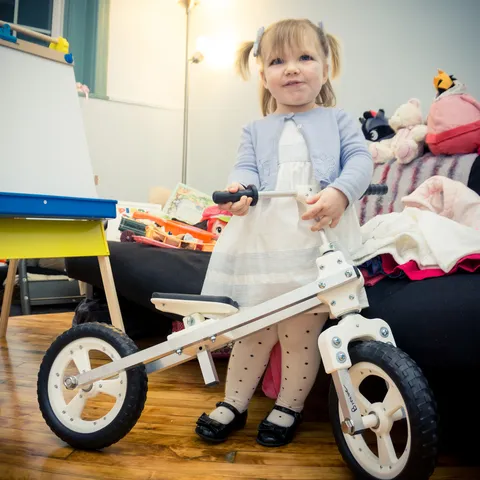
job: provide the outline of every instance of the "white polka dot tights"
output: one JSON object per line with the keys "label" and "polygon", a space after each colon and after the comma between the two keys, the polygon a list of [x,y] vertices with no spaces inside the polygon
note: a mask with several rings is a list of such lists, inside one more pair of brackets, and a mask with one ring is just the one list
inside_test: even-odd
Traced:
{"label": "white polka dot tights", "polygon": [[[280,340],[282,355],[282,378],[280,392],[275,404],[291,409],[296,412],[302,411],[306,399],[315,381],[320,364],[320,354],[318,348],[318,338],[328,317],[327,313],[303,314],[291,318],[249,336],[235,343],[229,361],[226,383],[225,401],[241,412],[245,411],[268,364],[270,353],[275,344]],[[211,418],[226,424],[233,420],[233,412],[223,407],[219,407],[210,414]],[[268,420],[284,426],[290,426],[294,418],[274,409]]]}

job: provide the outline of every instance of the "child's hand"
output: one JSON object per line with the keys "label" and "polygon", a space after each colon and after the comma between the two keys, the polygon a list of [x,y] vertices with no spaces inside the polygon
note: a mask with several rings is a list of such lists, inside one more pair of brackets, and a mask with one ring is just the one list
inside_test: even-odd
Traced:
{"label": "child's hand", "polygon": [[[250,205],[253,199],[245,196],[244,196],[238,201],[233,203],[231,202],[225,204],[219,205],[219,208],[230,211],[233,215],[240,216],[244,216],[248,213]],[[234,183],[227,187],[226,191],[228,191],[231,193],[235,193],[240,190],[246,190],[240,183]]]}
{"label": "child's hand", "polygon": [[348,199],[341,191],[331,187],[327,187],[327,188],[311,198],[306,200],[308,204],[314,204],[312,208],[307,211],[302,217],[303,220],[317,219],[317,223],[310,229],[313,231],[317,231],[328,226],[335,228],[348,205]]}

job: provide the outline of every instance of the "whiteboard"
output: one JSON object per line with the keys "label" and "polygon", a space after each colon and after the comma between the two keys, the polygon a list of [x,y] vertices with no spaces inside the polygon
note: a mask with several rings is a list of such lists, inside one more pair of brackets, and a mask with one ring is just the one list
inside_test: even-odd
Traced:
{"label": "whiteboard", "polygon": [[74,70],[72,66],[0,45],[0,191],[6,192],[55,195],[92,198],[98,198],[95,187],[93,173],[74,76]]}

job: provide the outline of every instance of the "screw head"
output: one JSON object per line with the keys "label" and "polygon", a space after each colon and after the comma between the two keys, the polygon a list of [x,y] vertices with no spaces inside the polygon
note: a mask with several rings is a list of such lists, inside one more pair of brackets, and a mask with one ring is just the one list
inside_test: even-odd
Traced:
{"label": "screw head", "polygon": [[192,326],[194,323],[194,319],[192,317],[188,317],[187,320],[187,324],[188,326]]}
{"label": "screw head", "polygon": [[354,426],[353,422],[349,419],[348,418],[344,420],[341,425],[343,433],[352,435],[354,432]]}
{"label": "screw head", "polygon": [[338,259],[337,261],[337,265],[338,263],[339,265],[343,263],[344,262],[340,259]]}
{"label": "screw head", "polygon": [[345,363],[347,358],[345,353],[343,352],[338,352],[336,356],[339,363]]}
{"label": "screw head", "polygon": [[352,300],[356,299],[355,298],[355,296],[353,295],[349,295],[349,299]]}
{"label": "screw head", "polygon": [[176,352],[179,356],[180,355],[182,354],[182,349],[180,348],[176,350]]}
{"label": "screw head", "polygon": [[348,269],[345,273],[345,275],[347,278],[351,278],[353,275],[354,274],[350,271]]}
{"label": "screw head", "polygon": [[386,327],[382,327],[380,330],[380,335],[385,338],[388,337],[389,333],[389,331]]}
{"label": "screw head", "polygon": [[341,340],[340,338],[335,336],[335,337],[332,338],[332,345],[337,348],[339,348],[342,344]]}
{"label": "screw head", "polygon": [[70,390],[74,389],[76,387],[78,383],[75,377],[67,377],[66,379],[65,377],[64,383],[65,387]]}
{"label": "screw head", "polygon": [[336,301],[334,299],[331,303],[331,306],[335,306],[336,305]]}
{"label": "screw head", "polygon": [[211,342],[214,343],[216,339],[216,335],[214,335],[210,337]]}
{"label": "screw head", "polygon": [[325,268],[324,265],[320,265],[319,268],[321,270],[323,270]]}
{"label": "screw head", "polygon": [[326,284],[324,282],[320,282],[322,283],[319,283],[319,288],[322,289],[326,288]]}

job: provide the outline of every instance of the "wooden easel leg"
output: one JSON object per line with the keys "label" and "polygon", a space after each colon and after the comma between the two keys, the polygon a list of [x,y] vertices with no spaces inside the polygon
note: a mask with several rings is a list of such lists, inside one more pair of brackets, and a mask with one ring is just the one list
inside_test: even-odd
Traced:
{"label": "wooden easel leg", "polygon": [[110,261],[108,256],[98,256],[98,259],[104,288],[108,306],[112,325],[124,331],[125,331],[122,317],[116,292]]}
{"label": "wooden easel leg", "polygon": [[11,259],[9,262],[9,266],[7,276],[6,283],[3,300],[0,318],[0,338],[5,337],[7,329],[8,321],[10,313],[11,305],[15,283],[15,278],[17,270],[18,263],[18,259]]}

